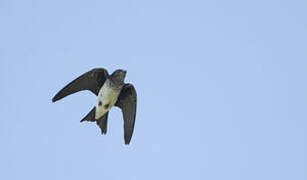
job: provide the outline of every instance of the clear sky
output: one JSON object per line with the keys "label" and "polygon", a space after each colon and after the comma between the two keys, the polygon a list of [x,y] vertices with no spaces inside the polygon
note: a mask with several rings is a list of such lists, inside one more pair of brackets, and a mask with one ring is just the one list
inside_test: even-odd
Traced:
{"label": "clear sky", "polygon": [[[90,179],[139,180],[175,179],[212,180],[307,180],[307,53],[307,1],[285,0],[259,0],[255,1],[229,0],[206,1],[202,0],[154,0],[150,1],[134,0],[90,0],[86,1],[70,0],[0,0],[0,71],[1,93],[0,114],[0,179],[63,180],[71,179],[78,180]],[[130,146],[124,146],[122,113],[118,108],[112,109],[109,115],[108,135],[102,136],[95,123],[83,123],[79,122],[96,103],[96,97],[89,92],[80,92],[55,103],[51,102],[52,97],[69,82],[85,72],[97,67],[107,68],[110,73],[120,67],[128,71],[126,81],[134,84],[138,93],[138,106],[135,130]]]}

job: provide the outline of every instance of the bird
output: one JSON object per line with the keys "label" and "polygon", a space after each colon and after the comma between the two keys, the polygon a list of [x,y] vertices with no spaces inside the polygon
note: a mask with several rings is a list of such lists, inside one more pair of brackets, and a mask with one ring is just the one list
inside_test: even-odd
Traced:
{"label": "bird", "polygon": [[122,112],[123,116],[124,124],[124,137],[125,143],[127,146],[130,142],[133,134],[136,116],[137,102],[137,95],[136,90],[133,84],[124,82],[126,75],[127,71],[122,69],[115,70],[110,76],[108,72],[105,68],[95,68],[83,74],[68,84],[63,88],[52,98],[52,102],[55,102],[65,97],[80,91],[89,90],[97,96],[97,103],[92,109],[80,122],[88,121],[91,122],[95,122],[100,128],[102,134],[106,134],[107,130],[108,114],[111,108],[115,106],[120,108]]}

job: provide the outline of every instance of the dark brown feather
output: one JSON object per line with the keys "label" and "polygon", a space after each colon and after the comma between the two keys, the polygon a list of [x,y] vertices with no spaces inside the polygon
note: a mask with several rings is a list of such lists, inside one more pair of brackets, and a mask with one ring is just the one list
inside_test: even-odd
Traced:
{"label": "dark brown feather", "polygon": [[103,116],[99,119],[96,120],[95,118],[95,113],[96,107],[95,107],[79,122],[87,121],[94,122],[96,121],[97,125],[100,127],[101,131],[102,134],[106,134],[107,132],[107,127],[108,113],[110,112],[108,112]]}
{"label": "dark brown feather", "polygon": [[101,117],[101,118],[96,120],[97,125],[100,127],[101,131],[102,134],[106,134],[107,132],[107,128],[108,114],[109,112],[106,113],[106,114]]}
{"label": "dark brown feather", "polygon": [[82,75],[76,79],[71,82],[62,89],[53,97],[52,101],[55,102],[67,96],[80,91],[87,90],[91,91],[92,92],[96,95],[98,95],[100,89],[106,80],[109,75],[108,74],[107,70],[103,68],[96,68]]}
{"label": "dark brown feather", "polygon": [[96,121],[95,118],[95,111],[96,107],[94,107],[80,122],[86,121],[95,122]]}
{"label": "dark brown feather", "polygon": [[135,89],[133,85],[131,84],[125,84],[123,88],[122,89],[117,102],[115,105],[121,108],[123,114],[124,124],[124,132],[125,144],[129,144],[133,134],[135,122],[136,115],[137,99],[137,94]]}

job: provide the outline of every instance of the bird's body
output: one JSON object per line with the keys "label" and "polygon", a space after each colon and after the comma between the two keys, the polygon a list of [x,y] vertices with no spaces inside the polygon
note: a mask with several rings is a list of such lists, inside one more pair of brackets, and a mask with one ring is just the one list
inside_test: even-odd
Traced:
{"label": "bird's body", "polygon": [[123,114],[124,124],[124,132],[125,144],[129,144],[133,133],[136,115],[136,91],[133,85],[128,83],[123,83],[126,75],[126,71],[122,70],[118,70],[114,71],[110,76],[106,69],[100,68],[96,68],[82,75],[67,85],[55,95],[52,101],[55,102],[71,94],[84,90],[88,90],[94,93],[97,97],[97,101],[96,105],[81,121],[81,122],[85,121],[96,122],[100,128],[103,135],[107,133],[107,128],[108,114],[110,109],[115,106],[121,108]]}
{"label": "bird's body", "polygon": [[123,86],[123,85],[118,86],[114,85],[110,79],[107,79],[106,81],[100,90],[99,89],[97,104],[96,103],[96,108],[95,119],[99,119],[100,118],[104,115],[114,106],[117,101],[118,97]]}

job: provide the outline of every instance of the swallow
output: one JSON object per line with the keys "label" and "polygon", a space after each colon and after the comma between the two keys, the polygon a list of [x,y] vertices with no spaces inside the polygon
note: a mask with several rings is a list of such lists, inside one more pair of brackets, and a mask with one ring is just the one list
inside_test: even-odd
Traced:
{"label": "swallow", "polygon": [[129,144],[131,140],[134,129],[135,121],[136,117],[137,99],[137,94],[135,89],[133,85],[129,83],[124,82],[126,75],[126,71],[121,69],[116,70],[110,76],[106,69],[102,68],[95,68],[85,73],[74,80],[67,85],[62,89],[53,97],[52,102],[55,102],[65,97],[80,91],[89,90],[97,96],[97,102],[95,106],[81,121],[81,122],[85,121],[96,122],[99,127],[100,127],[102,135],[107,133],[107,128],[108,114],[111,108],[115,106],[120,108],[122,112],[123,116],[124,124],[124,134],[125,144]]}

